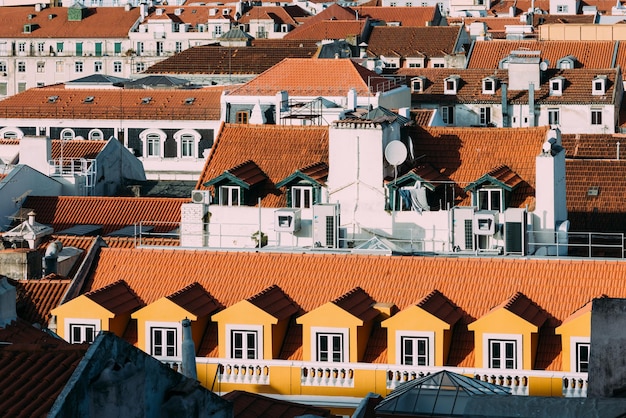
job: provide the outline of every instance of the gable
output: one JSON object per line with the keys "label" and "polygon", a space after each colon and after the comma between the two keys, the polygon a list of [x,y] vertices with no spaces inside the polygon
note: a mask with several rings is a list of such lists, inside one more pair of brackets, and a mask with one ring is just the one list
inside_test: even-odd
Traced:
{"label": "gable", "polygon": [[364,321],[336,305],[334,302],[329,302],[297,318],[296,322],[305,326],[309,326],[313,325],[320,327],[343,327],[350,328],[363,325]]}

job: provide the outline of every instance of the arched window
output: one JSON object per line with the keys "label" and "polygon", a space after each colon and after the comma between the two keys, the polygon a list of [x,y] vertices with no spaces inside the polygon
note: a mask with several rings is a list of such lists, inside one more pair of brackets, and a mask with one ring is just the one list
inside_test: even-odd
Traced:
{"label": "arched window", "polygon": [[146,144],[147,150],[146,154],[150,157],[159,156],[161,155],[161,139],[159,135],[153,133],[147,135],[146,139],[147,145]]}
{"label": "arched window", "polygon": [[180,145],[181,150],[180,157],[195,157],[195,138],[190,134],[181,134]]}
{"label": "arched window", "polygon": [[19,139],[23,137],[24,135],[22,131],[18,128],[12,127],[7,127],[0,129],[0,138],[7,139]]}
{"label": "arched window", "polygon": [[65,129],[61,131],[60,139],[65,140],[70,140],[74,139],[75,135],[74,131],[71,129]]}
{"label": "arched window", "polygon": [[3,138],[6,139],[17,139],[18,137],[17,133],[13,131],[6,131],[5,133],[4,131]]}
{"label": "arched window", "polygon": [[104,136],[101,130],[97,129],[94,129],[90,131],[88,137],[89,140],[103,140],[104,138]]}

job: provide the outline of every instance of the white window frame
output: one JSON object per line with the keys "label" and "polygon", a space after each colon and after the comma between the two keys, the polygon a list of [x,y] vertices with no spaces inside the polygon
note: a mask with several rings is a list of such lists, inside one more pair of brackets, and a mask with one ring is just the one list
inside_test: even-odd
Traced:
{"label": "white window frame", "polygon": [[37,50],[39,54],[41,54],[45,52],[45,43],[43,42],[38,42],[37,46]]}
{"label": "white window frame", "polygon": [[19,42],[18,45],[18,52],[22,53],[26,52],[26,43],[24,42]]}
{"label": "white window frame", "polygon": [[[140,133],[139,137],[142,142],[143,146],[143,152],[142,154],[143,158],[163,158],[163,153],[164,143],[166,138],[166,134],[162,130],[158,129],[148,129]],[[154,153],[154,150],[150,155],[148,152],[150,148],[148,145],[148,137],[153,135],[158,136],[159,140],[159,146],[158,153]]]}
{"label": "white window frame", "polygon": [[485,333],[483,336],[483,368],[492,368],[491,349],[491,342],[508,342],[510,341],[515,343],[515,350],[516,350],[514,359],[515,363],[515,368],[511,369],[508,369],[504,367],[498,368],[498,370],[520,370],[523,366],[523,358],[522,353],[523,349],[522,342],[522,334],[497,334]]}
{"label": "white window frame", "polygon": [[[485,187],[477,190],[476,193],[476,207],[480,210],[490,210],[494,211],[503,212],[505,208],[503,199],[504,197],[503,190],[497,187],[491,188]],[[481,207],[481,195],[487,193],[487,207]],[[499,199],[498,200],[499,207],[495,208],[493,205],[494,194],[498,194]]]}
{"label": "white window frame", "polygon": [[450,105],[452,106],[444,106],[441,108],[442,112],[442,117],[443,123],[447,124],[448,125],[453,125],[454,123],[454,106]]}
{"label": "white window frame", "polygon": [[559,78],[554,78],[549,81],[549,90],[550,88],[549,94],[552,96],[561,96],[563,92],[563,79]]}
{"label": "white window frame", "polygon": [[122,62],[120,61],[117,61],[113,62],[113,72],[116,73],[121,73],[122,71]]}
{"label": "white window frame", "polygon": [[560,125],[560,108],[548,108],[548,124],[551,125]]}
{"label": "white window frame", "polygon": [[[177,146],[178,154],[180,158],[197,158],[198,146],[199,142],[201,139],[201,134],[195,130],[189,129],[185,129],[177,132],[173,135],[175,142],[176,140]],[[184,139],[188,138],[190,136],[193,142],[192,144],[191,155],[184,155]]]}
{"label": "white window frame", "polygon": [[[340,335],[342,339],[341,344],[341,360],[338,362],[349,362],[349,328],[331,327],[311,327],[311,353],[312,361],[323,362],[338,363],[332,360],[324,361],[319,360],[320,356],[320,353],[318,349],[318,339],[322,336],[331,336]],[[332,351],[329,349],[329,358]]]}
{"label": "white window frame", "polygon": [[444,94],[448,95],[452,95],[457,94],[458,86],[458,77],[448,77],[444,79]]}
{"label": "white window frame", "polygon": [[95,61],[94,64],[94,72],[97,73],[101,73],[102,71],[103,66],[103,62],[101,61]]}
{"label": "white window frame", "polygon": [[[495,94],[496,86],[496,82],[497,81],[492,78],[488,77],[483,79],[482,88],[482,93],[485,94]],[[491,83],[491,86],[489,86],[489,83]]]}
{"label": "white window frame", "polygon": [[70,343],[74,343],[78,344],[83,342],[73,342],[73,338],[72,331],[73,327],[77,326],[84,327],[93,327],[94,331],[94,341],[98,334],[101,330],[101,321],[97,319],[77,318],[65,318],[64,323],[64,330],[65,340]]}
{"label": "white window frame", "polygon": [[145,50],[144,43],[142,42],[137,42],[136,47],[136,55],[138,56],[143,55]]}
{"label": "white window frame", "polygon": [[26,62],[22,61],[18,61],[17,66],[17,72],[26,72]]}
{"label": "white window frame", "polygon": [[38,61],[37,64],[37,72],[40,73],[44,73],[45,71],[45,61]]}
{"label": "white window frame", "polygon": [[579,350],[578,350],[581,345],[587,345],[588,348],[590,348],[590,337],[570,337],[570,347],[571,352],[570,359],[570,371],[578,373],[587,373],[585,372],[580,372]]}
{"label": "white window frame", "polygon": [[82,61],[76,61],[74,64],[74,71],[77,73],[82,73],[84,69],[84,65]]}
{"label": "white window frame", "polygon": [[0,61],[0,72],[5,73],[7,72],[7,62],[5,61]]}
{"label": "white window frame", "polygon": [[[239,360],[260,360],[264,358],[264,349],[263,351],[264,340],[263,325],[247,324],[226,324],[225,328],[226,332],[226,354],[227,358],[236,358],[232,356],[234,348],[233,341],[233,333],[237,332],[246,333],[256,333],[256,358],[252,359],[246,358],[242,358]],[[243,351],[248,347],[244,347]]]}
{"label": "white window frame", "polygon": [[178,53],[182,52],[182,42],[180,41],[176,41],[175,46],[175,52]]}
{"label": "white window frame", "polygon": [[104,136],[103,132],[99,129],[93,129],[89,131],[88,138],[90,140],[104,140]]}
{"label": "white window frame", "polygon": [[[157,358],[180,358],[182,355],[181,351],[182,345],[182,326],[180,322],[145,321],[145,340],[146,342],[145,347],[149,354]],[[153,330],[168,330],[172,329],[176,330],[175,339],[175,356],[159,355],[154,355],[153,336]]]}
{"label": "white window frame", "polygon": [[606,94],[606,80],[605,78],[597,77],[592,82],[592,95],[602,95]]}
{"label": "white window frame", "polygon": [[479,114],[479,124],[485,126],[492,123],[492,116],[491,107],[489,106],[482,106],[484,107],[480,107]]}
{"label": "white window frame", "polygon": [[[309,186],[292,186],[290,191],[291,195],[291,207],[294,208],[308,209],[312,207],[314,203],[313,200],[313,187]],[[306,196],[308,193],[309,204],[310,205],[306,206]],[[298,202],[301,204],[296,204]]]}
{"label": "white window frame", "polygon": [[400,365],[406,365],[404,354],[404,339],[408,338],[417,340],[418,339],[423,339],[427,340],[427,352],[426,354],[427,364],[423,365],[413,364],[410,366],[434,366],[435,362],[435,333],[432,331],[419,331],[397,330],[395,338],[396,342],[396,363]]}
{"label": "white window frame", "polygon": [[425,79],[422,77],[415,77],[411,79],[411,88],[412,92],[417,92],[421,93],[424,91],[425,83]]}
{"label": "white window frame", "polygon": [[75,139],[75,131],[74,133],[73,129],[67,128],[62,130],[59,136],[61,140],[71,140]]}
{"label": "white window frame", "polygon": [[162,56],[164,53],[164,43],[161,41],[157,41],[155,47],[156,56]]}
{"label": "white window frame", "polygon": [[595,126],[602,125],[603,121],[602,122],[603,116],[603,112],[601,108],[591,108],[590,113],[591,113],[591,117],[590,121],[591,125]]}
{"label": "white window frame", "polygon": [[[240,186],[232,185],[225,185],[223,186],[219,186],[219,204],[222,206],[241,206],[242,200],[242,192]],[[233,196],[234,190],[237,190],[237,202],[234,202]]]}
{"label": "white window frame", "polygon": [[564,14],[568,13],[568,5],[557,5],[556,8],[556,12],[559,13],[564,13]]}

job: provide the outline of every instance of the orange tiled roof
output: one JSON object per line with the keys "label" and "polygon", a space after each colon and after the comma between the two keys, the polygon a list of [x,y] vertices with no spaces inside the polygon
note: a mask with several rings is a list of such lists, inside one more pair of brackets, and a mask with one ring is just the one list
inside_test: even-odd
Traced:
{"label": "orange tiled roof", "polygon": [[[144,21],[150,21],[169,20],[173,22],[184,23],[190,25],[189,32],[197,32],[197,24],[206,24],[209,19],[219,19],[234,20],[232,15],[234,11],[233,7],[209,5],[201,5],[197,3],[190,5],[165,6],[161,5],[150,10]],[[210,15],[210,10],[217,10],[213,16]],[[224,14],[225,9],[230,9],[230,13]],[[156,10],[162,10],[159,12]]]}
{"label": "orange tiled roof", "polygon": [[417,125],[424,126],[429,126],[435,112],[435,110],[431,109],[411,109],[411,115],[412,119],[416,122]]}
{"label": "orange tiled roof", "polygon": [[[356,89],[358,96],[374,96],[369,87],[386,80],[374,72],[369,70],[350,59],[305,59],[287,58],[245,84],[230,91],[227,95],[245,96],[274,95],[280,91],[287,91],[290,96],[345,96],[351,88]],[[336,76],[341,73],[341,77]]]}
{"label": "orange tiled roof", "polygon": [[134,292],[127,284],[124,280],[120,280],[109,285],[85,294],[85,296],[106,309],[115,314],[127,313],[135,310],[141,307],[143,303]]}
{"label": "orange tiled roof", "polygon": [[541,327],[549,317],[548,313],[527,297],[522,292],[516,292],[512,297],[501,305],[504,308],[538,327]]}
{"label": "orange tiled roof", "polygon": [[309,25],[317,22],[329,20],[356,20],[356,14],[354,10],[348,7],[344,7],[334,2],[333,4],[316,14],[309,17],[302,25],[303,26]]}
{"label": "orange tiled roof", "polygon": [[389,56],[412,57],[425,56],[430,58],[437,57],[441,58],[447,55],[453,54],[459,35],[460,27],[442,26],[423,27],[385,26],[378,26],[373,28],[368,43],[367,52],[375,56]]}
{"label": "orange tiled roof", "polygon": [[559,59],[572,55],[576,57],[581,67],[592,69],[605,69],[612,68],[612,62],[616,41],[541,41],[525,40],[519,41],[499,40],[497,41],[487,41],[475,42],[471,54],[468,58],[467,68],[497,69],[500,61],[515,50],[522,50],[541,51],[541,58],[548,61],[549,68],[555,68]]}
{"label": "orange tiled roof", "polygon": [[195,282],[179,290],[172,294],[167,296],[168,299],[197,316],[207,316],[214,312],[222,306],[218,303],[199,283]]}
{"label": "orange tiled roof", "polygon": [[39,324],[43,327],[47,327],[50,316],[50,311],[58,306],[69,287],[71,283],[70,280],[54,277],[44,278],[45,279],[11,281],[15,284],[17,292],[17,312],[19,317],[27,321],[31,324]]}
{"label": "orange tiled roof", "polygon": [[[128,12],[122,7],[108,7],[86,8],[86,17],[79,21],[68,21],[68,7],[55,7],[43,8],[40,12],[36,12],[32,6],[15,6],[13,7],[4,7],[0,16],[0,38],[27,38],[42,39],[51,38],[55,39],[70,38],[77,38],[81,39],[90,38],[102,39],[107,38],[127,38],[131,27],[140,19],[139,8],[133,8]],[[24,24],[36,25],[30,33],[24,33]]]}
{"label": "orange tiled roof", "polygon": [[533,17],[533,26],[537,27],[538,26],[548,24],[595,24],[596,18],[595,14],[586,15],[580,14],[564,15],[534,14]]}
{"label": "orange tiled roof", "polygon": [[86,224],[102,225],[105,234],[124,227],[142,222],[146,225],[154,225],[154,232],[168,232],[177,227],[180,221],[180,206],[184,203],[188,203],[191,199],[175,198],[95,197],[63,196],[44,197],[35,196],[29,196],[24,203],[23,207],[35,210],[37,222],[51,226],[57,231],[65,229],[75,225]]}
{"label": "orange tiled roof", "polygon": [[415,155],[423,155],[420,162],[429,164],[438,169],[440,174],[455,182],[458,189],[454,191],[458,202],[469,205],[469,196],[463,189],[496,167],[506,165],[526,182],[517,188],[510,205],[516,207],[524,207],[528,205],[530,210],[534,209],[535,158],[545,140],[548,127],[528,128],[426,128],[413,127],[409,134],[413,140]]}
{"label": "orange tiled roof", "polygon": [[339,307],[365,322],[373,319],[378,315],[378,311],[372,307],[377,302],[365,291],[359,287],[355,287],[355,288],[346,293],[333,301]]}
{"label": "orange tiled roof", "polygon": [[[265,182],[265,187],[261,192],[262,206],[282,207],[286,205],[284,194],[277,191],[274,185],[292,174],[297,168],[320,162],[328,163],[328,127],[287,127],[272,125],[233,125],[227,124],[221,131],[201,174],[196,188],[206,190],[205,183],[219,176],[225,171],[247,160],[253,161],[267,176],[269,180]],[[283,143],[288,143],[289,147],[279,147],[273,146],[279,137]]]}
{"label": "orange tiled roof", "polygon": [[337,40],[361,36],[366,26],[367,22],[363,20],[325,20],[311,23],[306,23],[287,33],[283,38],[290,40],[314,40],[319,41],[327,39]]}
{"label": "orange tiled roof", "polygon": [[286,294],[278,286],[274,285],[247,299],[249,302],[280,320],[287,319],[293,315],[300,311],[300,307]]}
{"label": "orange tiled roof", "polygon": [[[63,84],[35,89],[30,89],[0,101],[0,116],[6,118],[83,119],[143,119],[152,120],[156,118],[179,120],[220,120],[220,100],[223,86],[210,87],[191,90],[177,89],[163,90],[125,89],[66,89]],[[86,103],[85,99],[89,96],[93,97],[93,101]],[[149,103],[143,103],[143,99],[150,97]],[[52,102],[49,98],[57,96],[56,100]],[[195,98],[190,103],[188,98]]]}
{"label": "orange tiled roof", "polygon": [[260,416],[271,417],[295,417],[304,416],[327,417],[335,417],[328,409],[291,402],[284,400],[279,400],[258,394],[238,390],[234,390],[221,397],[233,403],[233,415],[237,417],[256,417]]}
{"label": "orange tiled roof", "polygon": [[549,11],[550,7],[549,0],[502,0],[492,5],[490,12],[494,15],[501,16],[508,15],[512,7],[518,16],[521,13],[526,12],[533,7],[546,11]]}
{"label": "orange tiled roof", "polygon": [[358,12],[358,16],[362,18],[367,18],[384,22],[388,24],[395,22],[399,22],[402,27],[422,27],[430,25],[437,25],[440,23],[435,21],[438,14],[437,8],[429,6],[427,7],[386,7],[358,6],[351,9]]}
{"label": "orange tiled roof", "polygon": [[422,300],[417,303],[417,306],[434,316],[451,325],[454,325],[458,320],[462,318],[462,315],[457,306],[441,293],[437,290],[433,290],[430,294],[426,295]]}
{"label": "orange tiled roof", "polygon": [[487,27],[488,33],[495,34],[504,34],[507,25],[521,25],[519,17],[514,17],[510,18],[504,17],[494,17],[490,16],[482,17],[451,17],[449,16],[445,18],[450,26],[459,26],[464,23],[465,27],[465,30],[469,31],[469,26],[473,23],[484,23]]}
{"label": "orange tiled roof", "polygon": [[618,159],[618,142],[626,144],[626,136],[618,134],[561,134],[562,145],[565,149],[567,158],[582,159],[580,158],[595,159]]}
{"label": "orange tiled roof", "polygon": [[69,159],[79,159],[77,158],[94,159],[102,150],[108,141],[101,140],[73,140],[69,141],[53,140],[51,146],[51,156],[53,159],[57,159],[61,157]]}
{"label": "orange tiled roof", "polygon": [[277,64],[285,58],[310,58],[314,56],[318,48],[314,41],[306,41],[262,40],[254,40],[253,46],[239,47],[229,47],[217,45],[206,45],[189,48],[149,67],[144,73],[148,74],[259,74]]}
{"label": "orange tiled roof", "polygon": [[262,20],[272,20],[276,24],[289,24],[296,27],[302,19],[310,16],[310,14],[300,7],[296,5],[292,5],[290,6],[254,6],[244,13],[238,21],[238,23],[250,23],[251,21]]}
{"label": "orange tiled roof", "polygon": [[626,43],[622,42],[618,43],[617,52],[615,59],[615,64],[616,66],[620,65],[620,68],[625,68],[626,66]]}

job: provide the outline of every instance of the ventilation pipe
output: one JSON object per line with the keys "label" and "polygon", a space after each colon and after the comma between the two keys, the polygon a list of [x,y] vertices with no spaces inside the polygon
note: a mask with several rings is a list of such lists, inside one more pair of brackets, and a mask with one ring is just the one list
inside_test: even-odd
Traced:
{"label": "ventilation pipe", "polygon": [[15,286],[11,285],[6,277],[2,277],[0,280],[0,328],[3,328],[10,324],[17,319],[16,306],[16,290]]}
{"label": "ventilation pipe", "polygon": [[510,127],[509,120],[509,113],[507,96],[508,94],[508,84],[502,81],[501,86],[501,96],[502,118],[502,127]]}
{"label": "ventilation pipe", "polygon": [[529,100],[529,110],[528,114],[529,120],[528,126],[530,127],[534,127],[535,125],[535,111],[534,84],[530,82],[529,87],[529,94],[528,92]]}
{"label": "ventilation pipe", "polygon": [[56,274],[58,270],[58,254],[62,251],[63,247],[62,243],[59,240],[52,242],[47,246],[45,256],[44,258],[45,262],[45,275]]}
{"label": "ventilation pipe", "polygon": [[192,338],[191,325],[191,321],[186,317],[182,322],[183,331],[182,352],[182,374],[191,379],[197,380],[196,356],[194,343]]}
{"label": "ventilation pipe", "polygon": [[35,224],[35,219],[36,213],[33,211],[32,211],[28,213],[28,224],[32,226]]}

